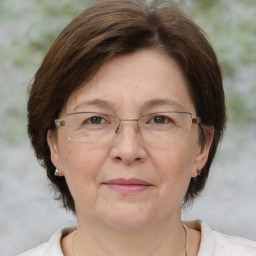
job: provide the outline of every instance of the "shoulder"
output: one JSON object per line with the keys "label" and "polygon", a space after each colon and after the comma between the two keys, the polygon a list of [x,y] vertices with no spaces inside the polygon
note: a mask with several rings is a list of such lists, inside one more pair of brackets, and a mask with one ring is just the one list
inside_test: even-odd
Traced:
{"label": "shoulder", "polygon": [[184,222],[187,226],[201,231],[201,241],[198,256],[225,256],[229,255],[236,256],[256,256],[256,242],[243,238],[228,235],[212,230],[208,224],[202,221],[197,220],[192,222]]}
{"label": "shoulder", "polygon": [[18,255],[19,256],[36,256],[47,255],[44,253],[46,249],[48,246],[47,247],[48,242],[43,244],[42,244],[32,249]]}
{"label": "shoulder", "polygon": [[69,227],[71,228],[67,228],[61,229],[54,233],[51,237],[49,241],[38,246],[32,249],[18,255],[19,256],[63,256],[62,250],[61,247],[61,238],[65,235],[71,232],[76,228],[74,227]]}
{"label": "shoulder", "polygon": [[244,238],[226,235],[216,231],[213,231],[215,242],[216,255],[234,255],[240,256],[244,255],[249,256],[256,256],[256,242],[252,241],[249,240]]}

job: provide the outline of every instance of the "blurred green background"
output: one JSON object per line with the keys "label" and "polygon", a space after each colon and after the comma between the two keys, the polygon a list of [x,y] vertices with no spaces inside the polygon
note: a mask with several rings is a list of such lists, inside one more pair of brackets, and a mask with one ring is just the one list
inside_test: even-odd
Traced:
{"label": "blurred green background", "polygon": [[[47,50],[62,28],[76,15],[93,1],[73,0],[75,1],[65,0],[56,1],[48,0],[0,0],[0,53],[1,57],[0,68],[0,118],[1,122],[0,131],[0,143],[9,144],[19,144],[26,140],[26,107],[28,87]],[[175,2],[204,29],[218,56],[224,76],[224,84],[226,93],[229,123],[234,124],[250,125],[256,122],[256,27],[255,23],[256,11],[256,0],[245,0],[241,1],[235,0],[180,0]]]}

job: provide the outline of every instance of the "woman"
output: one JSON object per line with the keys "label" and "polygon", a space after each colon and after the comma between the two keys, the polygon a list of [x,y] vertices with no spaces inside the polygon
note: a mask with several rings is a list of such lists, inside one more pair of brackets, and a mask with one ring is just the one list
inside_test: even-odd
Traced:
{"label": "woman", "polygon": [[28,132],[37,157],[45,168],[48,176],[66,208],[74,212],[77,216],[78,226],[57,231],[48,242],[23,254],[24,256],[35,255],[60,256],[105,255],[141,255],[185,255],[190,256],[217,255],[256,255],[256,246],[254,242],[239,238],[231,237],[212,231],[206,223],[200,221],[183,223],[181,219],[181,207],[187,203],[192,202],[204,187],[218,144],[224,130],[226,117],[221,73],[215,54],[201,30],[189,19],[172,5],[148,5],[143,1],[111,0],[101,2],[86,10],[76,18],[63,30],[50,49],[36,75],[31,88],[28,106]]}

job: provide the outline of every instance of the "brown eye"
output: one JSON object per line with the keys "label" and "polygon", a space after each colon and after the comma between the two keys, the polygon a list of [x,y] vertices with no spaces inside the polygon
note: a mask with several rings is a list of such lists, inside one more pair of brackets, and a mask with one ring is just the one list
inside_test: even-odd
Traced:
{"label": "brown eye", "polygon": [[83,120],[82,125],[86,126],[91,125],[103,125],[111,123],[108,120],[102,116],[92,116]]}
{"label": "brown eye", "polygon": [[164,116],[156,116],[153,118],[153,122],[158,124],[162,124],[166,122],[167,120],[168,119]]}
{"label": "brown eye", "polygon": [[100,124],[105,121],[104,120],[102,117],[96,116],[94,116],[87,120],[87,122],[89,122],[91,124]]}

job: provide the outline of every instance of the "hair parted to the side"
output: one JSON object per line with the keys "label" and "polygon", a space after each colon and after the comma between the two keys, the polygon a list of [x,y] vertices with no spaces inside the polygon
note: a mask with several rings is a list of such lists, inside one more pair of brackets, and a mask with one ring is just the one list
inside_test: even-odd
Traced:
{"label": "hair parted to the side", "polygon": [[178,63],[187,81],[188,89],[198,116],[202,118],[202,123],[199,127],[200,141],[203,145],[207,134],[206,126],[213,126],[215,131],[213,141],[207,162],[203,169],[199,178],[192,178],[184,199],[185,203],[193,200],[204,187],[214,157],[225,126],[226,114],[221,72],[214,52],[201,29],[184,14],[168,1],[155,1],[151,4],[147,4],[146,1],[118,0],[106,0],[98,3],[87,9],[72,21],[59,35],[49,50],[36,74],[30,90],[28,105],[28,133],[40,164],[47,170],[47,175],[65,208],[72,210],[75,214],[75,204],[64,177],[58,177],[54,175],[55,167],[51,161],[50,152],[46,138],[48,129],[55,130],[54,121],[58,116],[63,106],[71,94],[83,84],[95,75],[101,66],[116,55],[130,53],[143,48],[150,48],[163,51]]}

